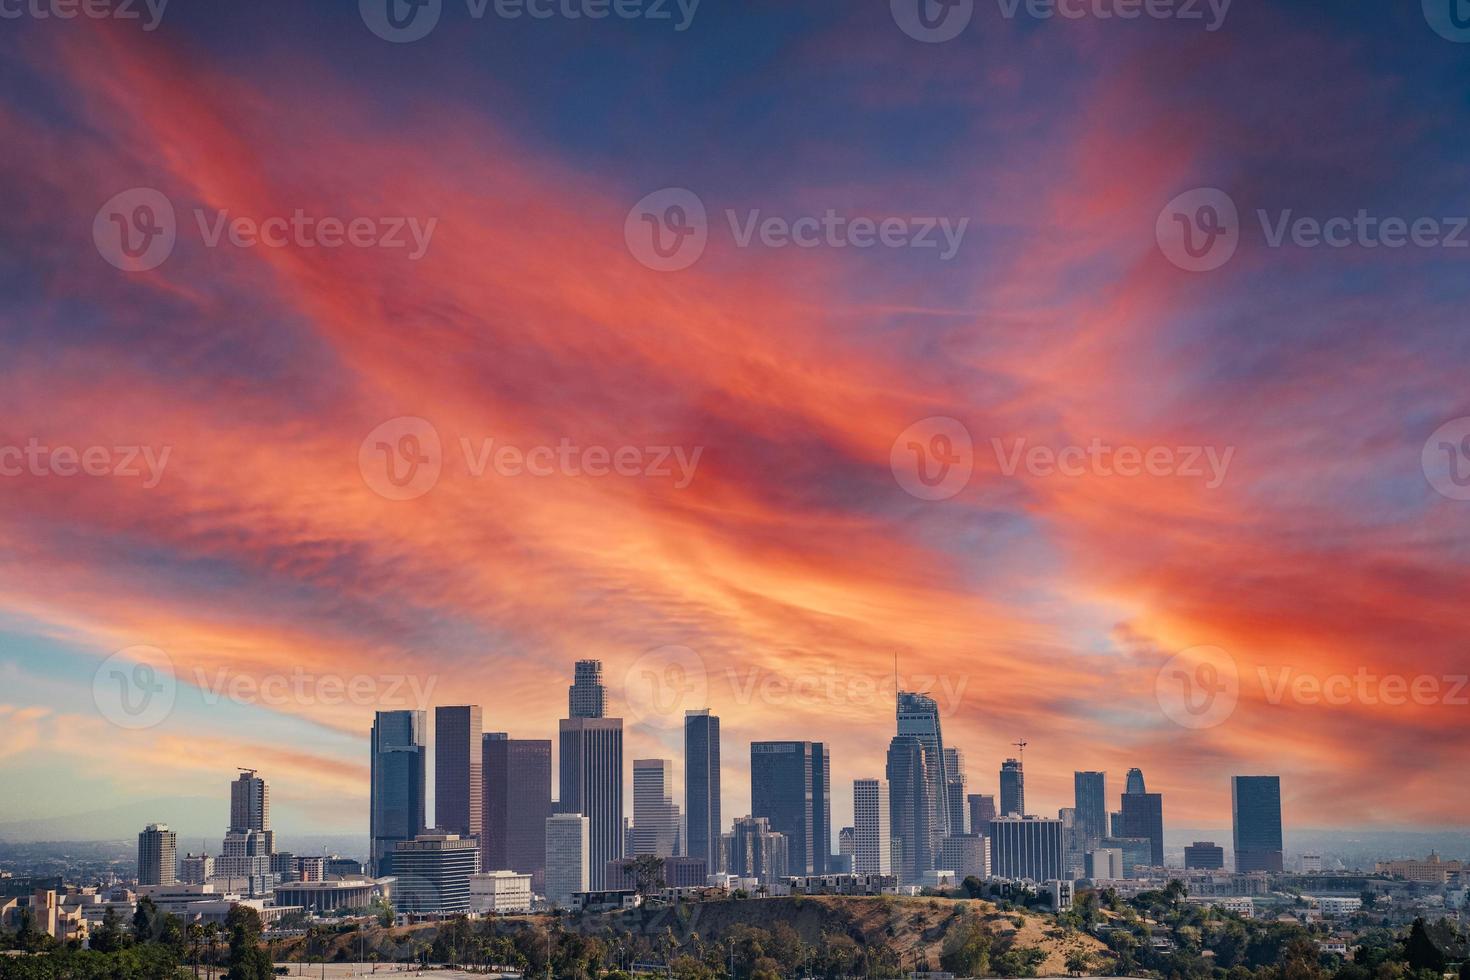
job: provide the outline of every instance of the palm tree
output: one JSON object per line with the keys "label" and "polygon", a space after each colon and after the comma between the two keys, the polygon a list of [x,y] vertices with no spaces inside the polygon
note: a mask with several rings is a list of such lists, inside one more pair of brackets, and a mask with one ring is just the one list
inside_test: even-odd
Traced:
{"label": "palm tree", "polygon": [[197,920],[189,924],[187,928],[187,934],[194,966],[194,977],[198,980],[200,969],[200,954],[205,932],[203,927]]}

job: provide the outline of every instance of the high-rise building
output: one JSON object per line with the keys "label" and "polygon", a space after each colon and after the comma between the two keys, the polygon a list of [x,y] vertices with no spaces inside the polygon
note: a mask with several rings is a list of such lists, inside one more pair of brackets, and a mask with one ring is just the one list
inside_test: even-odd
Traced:
{"label": "high-rise building", "polygon": [[207,854],[195,855],[190,853],[179,860],[178,883],[182,884],[199,885],[207,884],[209,880],[215,873],[215,859]]}
{"label": "high-rise building", "polygon": [[944,745],[937,701],[924,694],[900,691],[897,695],[897,735],[918,737],[924,748],[925,769],[930,785],[929,795],[933,812],[929,822],[930,836],[927,847],[936,858],[941,839],[948,834],[950,810],[948,800],[949,785],[948,760]]}
{"label": "high-rise building", "polygon": [[1074,800],[1076,812],[1077,835],[1085,843],[1085,849],[1095,848],[1100,840],[1108,834],[1106,795],[1106,773],[1098,771],[1076,771],[1074,775]]}
{"label": "high-rise building", "polygon": [[1152,841],[1145,837],[1107,837],[1101,843],[1101,850],[1116,850],[1121,854],[1122,877],[1129,879],[1138,877],[1138,868],[1153,866],[1153,848]]}
{"label": "high-rise building", "polygon": [[1121,811],[1110,811],[1108,818],[1109,837],[1120,838],[1124,836],[1123,831],[1123,817]]}
{"label": "high-rise building", "polygon": [[675,856],[679,835],[680,813],[672,798],[672,759],[635,759],[633,763],[633,785],[634,811],[631,855]]}
{"label": "high-rise building", "polygon": [[238,778],[231,786],[231,806],[229,830],[237,832],[254,831],[268,834],[267,843],[270,851],[274,851],[274,834],[271,829],[269,784],[264,779],[259,777],[256,770],[242,769]]}
{"label": "high-rise building", "polygon": [[707,709],[685,711],[685,778],[684,782],[686,831],[685,850],[688,856],[705,859],[710,872],[718,872],[722,854],[720,720]]}
{"label": "high-rise building", "polygon": [[176,834],[165,824],[150,824],[138,836],[138,883],[143,886],[156,885],[171,885],[177,883],[177,845]]}
{"label": "high-rise building", "polygon": [[951,870],[961,882],[968,877],[983,879],[990,875],[991,868],[990,841],[987,836],[979,834],[949,835],[943,842],[937,870]]}
{"label": "high-rise building", "polygon": [[426,716],[424,711],[399,710],[377,712],[371,735],[370,825],[372,872],[376,877],[392,876],[396,843],[415,840],[425,830],[426,800],[425,730]]}
{"label": "high-rise building", "polygon": [[276,877],[274,853],[271,849],[272,836],[265,832],[253,830],[229,830],[224,838],[220,855],[215,862],[215,876],[230,880],[229,888],[251,898],[263,897],[272,891]]}
{"label": "high-rise building", "polygon": [[950,836],[960,836],[969,832],[966,801],[967,777],[963,751],[957,748],[946,747],[944,751],[947,784],[946,799],[948,810],[947,828]]}
{"label": "high-rise building", "polygon": [[603,718],[605,713],[605,687],[602,681],[602,663],[598,660],[580,660],[574,664],[574,682],[569,689],[569,717],[574,718]]}
{"label": "high-rise building", "polygon": [[1025,816],[1024,774],[1022,764],[1017,758],[1006,759],[1000,771],[1000,817]]}
{"label": "high-rise building", "polygon": [[1147,838],[1151,843],[1151,866],[1162,867],[1164,863],[1164,836],[1161,794],[1145,792],[1143,775],[1140,769],[1134,768],[1129,771],[1126,784],[1128,790],[1121,797],[1122,829],[1125,838]]}
{"label": "high-rise building", "polygon": [[396,842],[393,863],[396,882],[392,890],[394,907],[399,913],[444,914],[467,913],[470,909],[470,881],[480,870],[478,840],[453,834],[423,834],[410,841]]}
{"label": "high-rise building", "polygon": [[856,829],[852,825],[838,829],[838,856],[851,858],[856,852]]}
{"label": "high-rise building", "polygon": [[532,888],[543,894],[546,863],[546,820],[552,813],[551,790],[552,744],[550,739],[510,739],[506,733],[486,733],[482,739],[482,762],[484,789],[484,819],[481,839],[482,869],[487,872],[506,870],[532,875]]}
{"label": "high-rise building", "polygon": [[545,823],[545,843],[546,861],[545,884],[547,901],[554,907],[570,907],[573,894],[592,889],[590,870],[590,822],[586,816],[578,813],[557,813],[548,818]]}
{"label": "high-rise building", "polygon": [[478,837],[483,831],[483,800],[482,709],[478,706],[442,706],[435,710],[435,762],[436,822],[438,831],[463,838]]}
{"label": "high-rise building", "polygon": [[972,794],[967,797],[969,813],[969,826],[974,834],[987,836],[990,822],[997,816],[996,801],[994,796],[989,794]]}
{"label": "high-rise building", "polygon": [[1135,767],[1130,769],[1126,777],[1125,790],[1125,794],[1134,795],[1141,795],[1146,793],[1146,789],[1144,777],[1141,769]]}
{"label": "high-rise building", "polygon": [[1117,880],[1125,877],[1122,851],[1115,848],[1098,848],[1087,852],[1085,859],[1085,871],[1086,877],[1095,881],[1106,880]]}
{"label": "high-rise building", "polygon": [[1232,776],[1232,791],[1235,859],[1237,873],[1283,870],[1283,827],[1280,776]]}
{"label": "high-rise building", "polygon": [[928,843],[932,840],[931,820],[934,812],[930,795],[932,788],[925,765],[925,748],[917,736],[894,736],[889,745],[886,772],[890,803],[890,834],[901,857],[898,866],[892,869],[901,884],[917,884],[922,882],[925,873],[934,869],[933,861],[935,856]]}
{"label": "high-rise building", "polygon": [[785,834],[772,830],[768,818],[747,816],[733,821],[732,831],[723,835],[724,863],[726,873],[742,877],[759,879],[763,885],[773,884],[789,874],[789,841]]}
{"label": "high-rise building", "polygon": [[1189,869],[1212,870],[1219,870],[1224,868],[1224,849],[1213,842],[1203,842],[1197,841],[1186,847],[1184,853],[1185,868]]}
{"label": "high-rise building", "polygon": [[1034,817],[1001,816],[990,823],[991,862],[994,875],[1001,878],[1026,879],[1042,882],[1064,878],[1063,855],[1063,829],[1061,821]]}
{"label": "high-rise building", "polygon": [[761,741],[751,743],[751,796],[753,817],[768,819],[771,831],[785,835],[788,847],[787,861],[793,875],[825,874],[831,846],[830,797],[830,767],[825,745],[820,742],[790,741]]}
{"label": "high-rise building", "polygon": [[891,820],[889,788],[886,780],[874,778],[854,780],[853,872],[857,874],[891,874]]}
{"label": "high-rise building", "polygon": [[[621,718],[581,716],[560,720],[559,812],[580,813],[589,820],[589,871],[592,890],[605,888],[605,869],[609,861],[623,857],[625,848],[623,790],[623,730]],[[547,853],[548,868],[552,856]]]}

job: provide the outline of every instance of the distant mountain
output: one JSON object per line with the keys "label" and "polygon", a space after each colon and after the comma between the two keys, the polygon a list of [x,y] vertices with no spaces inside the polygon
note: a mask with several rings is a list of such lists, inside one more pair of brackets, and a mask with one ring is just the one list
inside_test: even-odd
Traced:
{"label": "distant mountain", "polygon": [[213,797],[167,797],[131,802],[111,807],[58,817],[0,822],[0,841],[25,842],[122,840],[133,838],[149,823],[163,823],[179,834],[179,851],[197,850],[199,840],[212,840],[211,853],[217,850],[228,820],[228,803]]}

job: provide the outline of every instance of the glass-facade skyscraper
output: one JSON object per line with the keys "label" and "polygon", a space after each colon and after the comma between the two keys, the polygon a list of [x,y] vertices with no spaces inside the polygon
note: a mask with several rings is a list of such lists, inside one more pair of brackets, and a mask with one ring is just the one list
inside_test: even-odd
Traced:
{"label": "glass-facade skyscraper", "polygon": [[913,735],[898,735],[891,740],[887,756],[886,777],[889,785],[890,835],[898,855],[897,867],[893,869],[901,884],[918,884],[926,871],[934,870],[934,852],[927,844],[932,838],[931,821],[934,811],[931,795],[931,785],[925,766],[925,750],[922,742]]}
{"label": "glass-facade skyscraper", "polygon": [[896,700],[897,735],[917,737],[924,747],[926,777],[930,784],[929,796],[934,810],[929,822],[931,835],[928,847],[936,854],[941,840],[949,833],[950,811],[948,799],[950,790],[949,759],[945,749],[937,702],[925,694],[899,691]]}
{"label": "glass-facade skyscraper", "polygon": [[1232,780],[1232,791],[1235,859],[1237,873],[1283,870],[1283,835],[1280,776],[1234,776]]}
{"label": "glass-facade skyscraper", "polygon": [[413,840],[425,830],[426,764],[425,728],[427,714],[423,711],[400,710],[377,712],[371,734],[370,830],[373,872],[378,877],[391,876],[395,848],[398,842]]}
{"label": "glass-facade skyscraper", "polygon": [[707,709],[685,711],[685,815],[687,827],[685,849],[687,856],[706,859],[709,874],[719,871],[722,857],[720,719]]}
{"label": "glass-facade skyscraper", "polygon": [[826,874],[831,845],[830,792],[830,766],[825,745],[820,742],[790,741],[764,741],[751,743],[751,781],[752,817],[766,817],[773,831],[784,834],[788,841],[788,866],[792,875]]}
{"label": "glass-facade skyscraper", "polygon": [[443,832],[467,838],[479,836],[483,830],[482,709],[478,706],[444,706],[435,709],[435,755],[436,827]]}
{"label": "glass-facade skyscraper", "polygon": [[999,781],[1000,791],[1000,816],[1025,816],[1024,774],[1022,764],[1019,760],[1013,758],[1005,760],[1000,771]]}
{"label": "glass-facade skyscraper", "polygon": [[546,863],[546,819],[552,815],[551,792],[552,744],[550,739],[510,739],[506,733],[485,733],[482,739],[484,795],[484,815],[481,845],[481,867],[487,872],[506,870],[532,875],[532,886],[539,894],[543,888]]}
{"label": "glass-facade skyscraper", "polygon": [[1106,773],[1095,771],[1076,771],[1074,775],[1074,799],[1077,832],[1088,848],[1096,847],[1096,842],[1109,834],[1106,798]]}

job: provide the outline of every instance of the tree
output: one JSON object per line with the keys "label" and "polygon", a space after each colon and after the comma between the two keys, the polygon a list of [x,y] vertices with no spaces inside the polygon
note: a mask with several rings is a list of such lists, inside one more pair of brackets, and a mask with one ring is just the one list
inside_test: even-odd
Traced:
{"label": "tree", "polygon": [[639,895],[646,897],[666,888],[665,873],[665,862],[663,858],[656,855],[643,854],[623,861],[623,869],[633,875],[636,889]]}
{"label": "tree", "polygon": [[989,973],[991,968],[990,957],[994,941],[993,935],[986,925],[977,917],[972,917],[949,931],[945,938],[940,955],[940,964],[945,971],[964,977],[978,977]]}
{"label": "tree", "polygon": [[228,980],[273,980],[274,968],[267,953],[259,946],[262,929],[259,913],[253,908],[245,905],[235,905],[227,915],[226,926],[229,933]]}
{"label": "tree", "polygon": [[1427,970],[1439,975],[1443,972],[1446,962],[1444,954],[1429,936],[1424,920],[1417,917],[1412,926],[1406,947],[1406,957],[1411,970]]}
{"label": "tree", "polygon": [[1091,967],[1091,956],[1087,952],[1079,950],[1071,953],[1066,959],[1066,968],[1071,975],[1080,976],[1088,972]]}
{"label": "tree", "polygon": [[115,909],[110,906],[105,910],[101,928],[91,937],[91,948],[102,953],[115,953],[129,946],[129,939],[123,931],[120,918]]}

